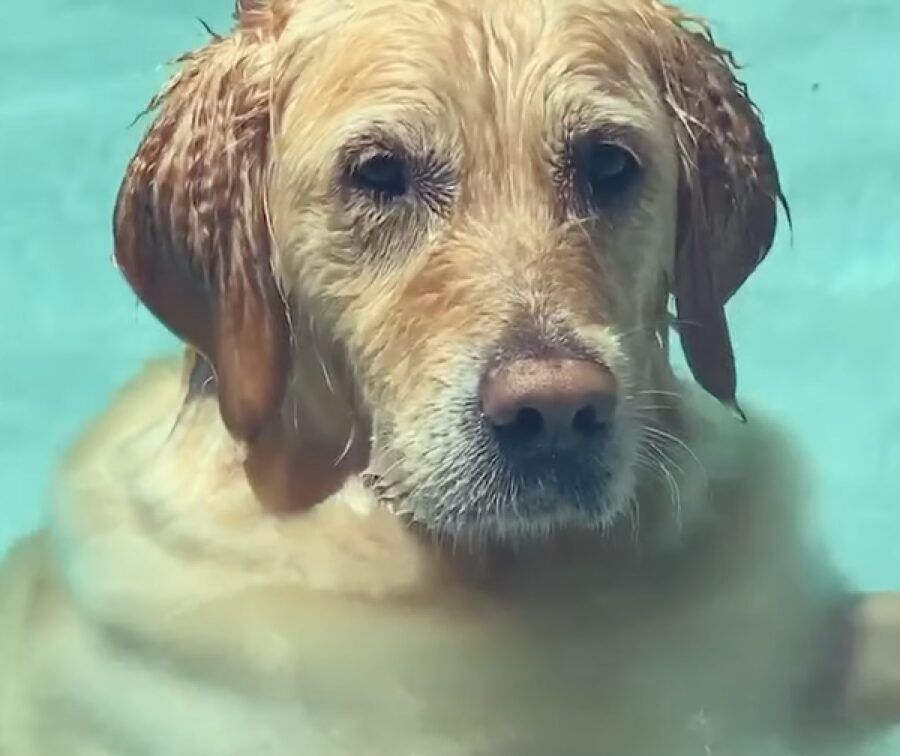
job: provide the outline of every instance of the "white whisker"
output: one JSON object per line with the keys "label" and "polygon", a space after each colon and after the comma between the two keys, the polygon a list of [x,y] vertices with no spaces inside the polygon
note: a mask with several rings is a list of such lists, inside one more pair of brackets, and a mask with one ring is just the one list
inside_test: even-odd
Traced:
{"label": "white whisker", "polygon": [[676,519],[676,524],[679,530],[682,528],[682,506],[680,488],[677,480],[665,462],[672,464],[671,460],[655,445],[647,439],[647,444],[643,450],[648,452],[647,457],[639,458],[644,464],[656,472],[661,473],[670,493],[670,497]]}
{"label": "white whisker", "polygon": [[660,428],[650,425],[644,425],[644,432],[660,441],[677,446],[685,452],[696,464],[704,479],[708,481],[708,476],[704,464],[696,454],[683,440],[672,434]]}
{"label": "white whisker", "polygon": [[342,451],[334,463],[335,467],[339,466],[342,462],[344,462],[350,451],[354,442],[356,433],[356,426],[351,426],[348,438]]}

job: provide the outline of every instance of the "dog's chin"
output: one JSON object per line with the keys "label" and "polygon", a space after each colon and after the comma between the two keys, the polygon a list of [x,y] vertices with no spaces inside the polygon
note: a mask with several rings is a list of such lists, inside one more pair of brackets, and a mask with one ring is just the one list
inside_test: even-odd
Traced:
{"label": "dog's chin", "polygon": [[396,461],[399,455],[393,453],[393,473],[385,473],[371,467],[364,477],[380,504],[410,524],[438,539],[478,544],[527,544],[550,539],[556,533],[579,531],[604,531],[629,511],[633,503],[635,486],[633,466],[625,460],[583,460],[573,464],[535,465],[526,471],[515,470],[494,458],[481,458],[463,453],[449,454],[436,471],[409,467]]}

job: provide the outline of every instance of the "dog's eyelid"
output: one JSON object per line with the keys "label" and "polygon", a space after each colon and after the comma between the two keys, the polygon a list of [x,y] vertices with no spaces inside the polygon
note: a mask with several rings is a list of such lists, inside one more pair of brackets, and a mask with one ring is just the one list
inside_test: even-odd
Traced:
{"label": "dog's eyelid", "polygon": [[389,127],[381,124],[369,124],[356,130],[347,137],[341,150],[342,158],[346,165],[356,161],[358,162],[372,157],[390,154],[399,157],[411,155],[416,152],[415,141],[410,134],[403,133],[405,129],[394,126]]}
{"label": "dog's eyelid", "polygon": [[643,145],[646,139],[640,131],[629,125],[618,123],[591,124],[571,131],[567,141],[571,144],[588,141],[597,144],[605,144],[619,148],[629,153],[639,167],[644,167],[644,151]]}
{"label": "dog's eyelid", "polygon": [[403,149],[383,142],[365,141],[350,143],[342,150],[340,162],[345,174],[350,175],[362,165],[369,161],[380,159],[394,159],[403,161],[407,160],[407,152]]}

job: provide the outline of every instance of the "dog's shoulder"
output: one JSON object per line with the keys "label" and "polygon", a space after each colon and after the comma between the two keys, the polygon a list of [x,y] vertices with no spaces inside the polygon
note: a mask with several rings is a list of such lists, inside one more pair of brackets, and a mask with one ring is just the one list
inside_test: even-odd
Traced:
{"label": "dog's shoulder", "polygon": [[797,434],[782,420],[776,417],[761,405],[745,401],[739,414],[692,389],[688,395],[690,445],[716,492],[715,506],[720,508],[741,502],[754,502],[757,508],[771,505],[776,498],[795,514],[805,512],[813,497],[810,461]]}
{"label": "dog's shoulder", "polygon": [[67,482],[78,471],[109,458],[110,450],[137,434],[163,422],[172,422],[185,393],[185,383],[181,359],[169,357],[150,361],[121,388],[102,412],[89,423],[76,440],[62,461],[58,477]]}
{"label": "dog's shoulder", "polygon": [[695,533],[715,540],[724,530],[739,531],[746,537],[752,532],[767,538],[794,538],[806,528],[814,491],[809,460],[795,433],[782,421],[754,403],[744,402],[740,413],[721,404],[692,383],[685,382],[678,387],[682,410],[679,430],[671,434],[666,453],[657,463],[669,485],[659,485],[644,501],[651,511],[668,510],[678,516],[660,517],[659,541],[679,548],[686,536]]}

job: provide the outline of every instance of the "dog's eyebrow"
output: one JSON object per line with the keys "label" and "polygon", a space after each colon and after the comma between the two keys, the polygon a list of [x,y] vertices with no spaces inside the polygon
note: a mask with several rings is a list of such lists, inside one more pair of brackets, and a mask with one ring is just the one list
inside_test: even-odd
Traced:
{"label": "dog's eyebrow", "polygon": [[595,135],[603,139],[616,142],[620,142],[626,145],[640,146],[648,141],[648,130],[639,122],[629,117],[620,115],[612,115],[608,112],[601,109],[573,108],[564,115],[563,122],[566,138],[572,138],[584,135]]}
{"label": "dog's eyebrow", "polygon": [[637,142],[646,142],[654,127],[652,120],[647,108],[629,98],[600,91],[593,91],[564,103],[561,109],[561,120],[568,132],[584,132],[588,131],[609,132],[611,137],[617,136],[623,140],[633,140]]}
{"label": "dog's eyebrow", "polygon": [[402,151],[414,154],[427,148],[423,127],[417,127],[406,121],[375,121],[357,124],[345,134],[341,151],[342,155],[346,158],[350,158],[370,150],[377,150]]}
{"label": "dog's eyebrow", "polygon": [[643,147],[647,141],[646,135],[639,129],[635,128],[631,125],[617,122],[601,121],[586,121],[566,130],[566,141],[571,141],[586,137],[600,141],[618,144],[628,148],[640,155],[645,152]]}

